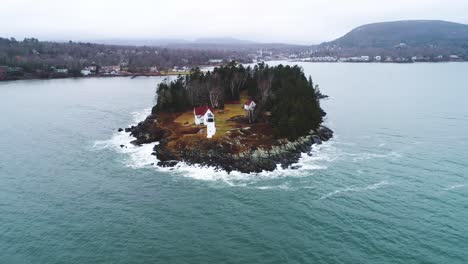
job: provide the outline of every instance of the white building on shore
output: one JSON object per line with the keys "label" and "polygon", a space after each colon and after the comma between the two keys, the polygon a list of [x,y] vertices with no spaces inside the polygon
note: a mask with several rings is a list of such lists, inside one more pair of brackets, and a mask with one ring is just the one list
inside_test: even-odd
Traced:
{"label": "white building on shore", "polygon": [[207,127],[207,138],[211,138],[215,135],[216,131],[215,120],[214,114],[212,108],[208,106],[203,106],[201,107],[195,107],[194,110],[194,121],[196,125],[206,125]]}

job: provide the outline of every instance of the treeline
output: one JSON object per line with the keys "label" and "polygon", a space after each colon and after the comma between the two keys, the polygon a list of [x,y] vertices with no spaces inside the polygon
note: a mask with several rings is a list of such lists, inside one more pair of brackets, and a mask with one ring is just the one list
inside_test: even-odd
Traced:
{"label": "treeline", "polygon": [[216,68],[211,72],[204,73],[197,69],[191,72],[191,74],[177,79],[169,83],[165,82],[159,84],[157,91],[157,104],[153,110],[155,112],[176,112],[189,110],[197,106],[209,105],[214,108],[223,109],[226,102],[240,100],[240,94],[245,91],[257,104],[254,114],[254,121],[265,121],[271,123],[276,137],[287,137],[293,139],[305,134],[309,131],[318,127],[323,121],[325,113],[321,108],[319,99],[321,95],[318,86],[314,86],[311,78],[307,79],[302,69],[298,66],[282,66],[270,67],[262,63],[251,67],[246,67],[232,63],[227,66]]}
{"label": "treeline", "polygon": [[128,71],[133,72],[141,71],[152,66],[156,66],[162,70],[171,69],[176,66],[187,66],[204,65],[211,59],[223,59],[227,61],[234,59],[241,61],[246,60],[246,52],[241,51],[223,50],[206,50],[183,48],[178,49],[158,47],[150,47],[120,46],[71,42],[63,43],[40,41],[34,38],[27,38],[22,41],[18,41],[13,38],[0,38],[0,65],[12,67],[20,67],[27,73],[34,73],[42,71],[50,71],[51,67],[66,68],[73,72],[79,72],[83,67],[93,65],[107,66],[123,64]]}
{"label": "treeline", "polygon": [[212,72],[203,73],[199,68],[193,69],[190,74],[184,77],[180,77],[176,80],[169,83],[164,82],[159,84],[157,92],[158,98],[157,110],[166,111],[179,111],[196,106],[201,106],[208,105],[214,108],[223,109],[226,101],[238,101],[240,98],[240,92],[247,89],[248,80],[254,78],[251,75],[252,71],[251,67],[245,68],[241,65],[237,65],[233,62],[227,66],[215,68]]}

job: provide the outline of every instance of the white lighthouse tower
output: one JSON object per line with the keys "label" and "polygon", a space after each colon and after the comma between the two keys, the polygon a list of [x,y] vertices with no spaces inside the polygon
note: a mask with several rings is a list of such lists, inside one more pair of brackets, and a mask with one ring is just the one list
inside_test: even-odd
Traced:
{"label": "white lighthouse tower", "polygon": [[214,121],[214,116],[210,111],[207,115],[207,123],[206,121],[207,129],[207,138],[211,138],[215,135],[216,131],[215,120]]}

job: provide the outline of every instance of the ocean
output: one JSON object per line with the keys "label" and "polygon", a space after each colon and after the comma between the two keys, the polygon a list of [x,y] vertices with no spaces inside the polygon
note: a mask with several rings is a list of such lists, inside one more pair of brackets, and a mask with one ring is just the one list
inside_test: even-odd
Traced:
{"label": "ocean", "polygon": [[313,149],[313,156],[303,155],[295,170],[285,169],[257,174],[227,173],[206,168],[181,164],[175,168],[158,168],[151,153],[154,143],[138,147],[130,145],[131,137],[116,130],[142,121],[155,103],[155,90],[162,77],[66,79],[0,82],[0,263],[323,263],[468,263],[468,63],[413,64],[390,64],[298,63],[329,98],[321,102],[328,115],[325,124],[335,131],[334,139]]}

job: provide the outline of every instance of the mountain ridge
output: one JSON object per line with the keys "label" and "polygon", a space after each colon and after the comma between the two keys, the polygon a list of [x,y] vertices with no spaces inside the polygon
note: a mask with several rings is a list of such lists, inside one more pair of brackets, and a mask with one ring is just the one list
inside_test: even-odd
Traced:
{"label": "mountain ridge", "polygon": [[398,21],[394,21],[373,23],[360,26],[355,28],[343,36],[332,41],[323,43],[320,45],[333,45],[345,48],[391,48],[401,44],[417,47],[428,46],[432,45],[439,46],[456,46],[468,43],[468,25],[464,24],[440,20],[402,20]]}

